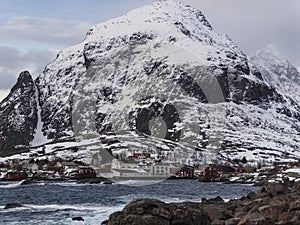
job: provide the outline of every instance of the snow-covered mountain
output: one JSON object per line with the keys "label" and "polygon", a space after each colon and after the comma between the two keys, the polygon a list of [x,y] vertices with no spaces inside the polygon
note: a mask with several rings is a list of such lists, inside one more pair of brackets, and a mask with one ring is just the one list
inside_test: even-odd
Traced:
{"label": "snow-covered mountain", "polygon": [[249,57],[250,62],[257,66],[260,70],[263,76],[267,83],[275,87],[277,91],[289,96],[295,100],[300,105],[300,74],[298,70],[280,53],[276,47],[270,44],[265,48],[259,50],[256,54]]}
{"label": "snow-covered mountain", "polygon": [[30,74],[26,71],[21,73],[15,85],[11,90],[9,94],[0,104],[0,155],[8,155],[19,152],[23,151],[25,146],[29,146],[32,139],[34,135],[34,128],[37,122],[37,111],[36,96],[35,94],[36,90],[33,79]]}
{"label": "snow-covered mountain", "polygon": [[[245,156],[249,159],[261,160],[300,159],[300,142],[299,138],[300,126],[300,107],[284,93],[267,83],[257,68],[248,65],[248,59],[240,49],[225,35],[218,34],[199,10],[175,1],[160,1],[148,6],[134,10],[123,16],[92,27],[83,42],[60,52],[55,60],[48,65],[32,86],[31,99],[38,99],[38,103],[30,108],[26,102],[21,101],[20,106],[32,111],[32,115],[36,115],[30,126],[30,133],[22,143],[16,143],[2,130],[0,142],[0,156],[16,152],[14,144],[32,145],[45,143],[45,136],[50,141],[74,137],[76,141],[65,143],[61,140],[59,144],[51,144],[31,149],[31,155],[40,156],[51,154],[58,154],[64,157],[76,157],[86,161],[95,160],[95,154],[104,149],[108,149],[114,154],[122,154],[129,150],[154,150],[170,159],[180,159],[186,163],[192,160],[209,160],[217,155],[224,159],[240,159]],[[0,104],[12,106],[15,115],[23,115],[13,105],[13,101],[8,98]],[[0,117],[6,116],[6,108],[0,107]]]}

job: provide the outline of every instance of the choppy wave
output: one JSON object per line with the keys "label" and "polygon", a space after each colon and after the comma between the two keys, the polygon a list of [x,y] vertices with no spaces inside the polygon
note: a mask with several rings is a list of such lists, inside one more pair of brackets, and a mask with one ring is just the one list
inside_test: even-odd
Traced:
{"label": "choppy wave", "polygon": [[17,182],[10,183],[12,182],[4,182],[1,184],[0,182],[0,188],[15,188],[21,186],[22,182],[24,182],[24,180]]}
{"label": "choppy wave", "polygon": [[67,187],[77,187],[92,186],[98,186],[105,185],[100,183],[98,184],[83,183],[71,182],[50,182],[49,184],[58,186]]}
{"label": "choppy wave", "polygon": [[[62,224],[99,224],[103,221],[107,219],[110,214],[121,209],[125,206],[125,202],[123,205],[114,206],[92,205],[60,205],[56,204],[42,205],[24,204],[23,207],[12,209],[4,210],[0,210],[0,224],[7,224],[11,225],[16,224],[33,225],[37,224],[39,225],[43,224],[47,225]],[[19,215],[21,215],[24,217],[23,221],[16,222],[9,218],[6,219],[6,221],[1,221],[5,216],[7,217],[14,212]],[[72,221],[72,217],[79,217],[77,216],[83,217],[85,221],[83,222],[76,222]],[[36,215],[35,218],[30,219],[28,215]],[[31,221],[24,221],[26,217]],[[18,218],[16,216],[15,220]],[[0,207],[3,208],[4,206]]]}
{"label": "choppy wave", "polygon": [[124,180],[122,181],[123,180],[117,182],[117,184],[118,184],[130,186],[138,186],[136,187],[141,186],[151,185],[164,181],[162,180]]}
{"label": "choppy wave", "polygon": [[[101,224],[102,221],[107,219],[110,214],[121,209],[132,200],[138,198],[153,198],[168,202],[196,201],[200,202],[202,198],[212,198],[219,195],[226,200],[238,197],[256,189],[256,187],[244,185],[229,185],[214,183],[201,183],[195,180],[168,180],[155,184],[151,184],[151,181],[139,180],[128,180],[113,185],[95,184],[79,184],[75,182],[49,182],[26,185],[21,185],[22,182],[11,183],[3,182],[0,189],[0,225],[6,224],[9,225],[53,225],[84,224]],[[8,203],[21,203],[23,207],[5,210],[3,208]],[[71,219],[78,216],[83,218],[85,222],[75,222]],[[138,185],[133,186],[134,183],[143,184],[142,186]]]}

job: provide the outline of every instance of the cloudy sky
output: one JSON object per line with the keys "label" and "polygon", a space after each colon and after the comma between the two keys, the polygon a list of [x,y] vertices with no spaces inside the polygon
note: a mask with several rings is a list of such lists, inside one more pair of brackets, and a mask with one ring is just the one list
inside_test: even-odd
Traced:
{"label": "cloudy sky", "polygon": [[[38,76],[46,65],[54,59],[58,51],[68,46],[78,43],[83,40],[86,32],[90,26],[121,15],[132,9],[154,2],[153,0],[52,0],[0,0],[0,100],[4,97],[15,82],[19,73],[24,70],[29,70],[34,77]],[[254,54],[259,49],[270,43],[274,44],[279,50],[284,55],[296,66],[300,69],[300,0],[179,0],[198,8],[204,13],[214,28],[220,33],[225,33],[248,55]]]}

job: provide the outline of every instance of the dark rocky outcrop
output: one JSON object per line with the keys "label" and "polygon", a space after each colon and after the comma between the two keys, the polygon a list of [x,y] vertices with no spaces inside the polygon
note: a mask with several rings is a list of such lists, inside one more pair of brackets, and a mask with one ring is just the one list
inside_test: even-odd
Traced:
{"label": "dark rocky outcrop", "polygon": [[23,205],[18,203],[7,203],[5,207],[3,208],[6,209],[10,209],[23,207]]}
{"label": "dark rocky outcrop", "polygon": [[148,199],[138,199],[133,201],[122,210],[124,211],[113,213],[109,218],[108,225],[142,225],[140,224],[149,225],[184,225],[188,224],[195,225],[210,225],[210,220],[208,215],[198,204],[189,202],[181,203],[174,203],[168,204],[158,200]]}
{"label": "dark rocky outcrop", "polygon": [[202,201],[202,203],[193,203],[189,202],[179,203],[172,203],[168,204],[158,200],[148,199],[138,199],[131,202],[120,212],[113,213],[105,223],[109,225],[130,225],[134,224],[138,225],[142,224],[149,225],[197,225],[195,224],[204,225],[208,224],[215,225],[274,225],[272,224],[296,225],[300,224],[300,192],[299,190],[300,182],[296,182],[291,188],[284,184],[270,184],[256,193],[250,193],[246,196],[239,199],[231,200],[225,203],[220,197],[213,199]]}
{"label": "dark rocky outcrop", "polygon": [[101,225],[108,225],[109,220],[106,220],[102,222]]}
{"label": "dark rocky outcrop", "polygon": [[30,185],[36,182],[34,179],[29,178],[24,180],[21,182],[21,185]]}
{"label": "dark rocky outcrop", "polygon": [[0,156],[3,156],[13,154],[24,151],[28,148],[30,142],[33,138],[34,131],[36,127],[37,121],[37,108],[35,96],[35,87],[34,82],[29,72],[25,71],[20,74],[16,84],[11,90],[9,94],[0,104]]}
{"label": "dark rocky outcrop", "polygon": [[81,217],[76,217],[72,218],[72,221],[83,221],[85,220]]}

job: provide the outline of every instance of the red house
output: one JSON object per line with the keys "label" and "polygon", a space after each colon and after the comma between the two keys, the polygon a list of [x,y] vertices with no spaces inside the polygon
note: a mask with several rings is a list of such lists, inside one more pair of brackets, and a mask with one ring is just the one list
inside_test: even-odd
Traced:
{"label": "red house", "polygon": [[194,168],[190,166],[184,166],[177,172],[176,173],[176,177],[183,178],[194,178],[195,176],[194,172]]}
{"label": "red house", "polygon": [[221,175],[216,171],[212,170],[205,170],[201,172],[200,172],[199,176],[202,177],[209,178],[213,179],[211,178],[217,178]]}
{"label": "red house", "polygon": [[95,178],[96,176],[96,171],[91,167],[79,167],[79,169],[73,171],[71,175],[69,176],[76,179],[80,179]]}
{"label": "red house", "polygon": [[23,172],[17,171],[9,171],[11,172],[7,172],[3,177],[2,180],[9,181],[17,181],[22,180],[28,178],[28,174],[27,173],[22,171]]}
{"label": "red house", "polygon": [[130,158],[129,159],[133,160],[134,159],[146,159],[151,157],[151,154],[146,152],[142,152],[144,153],[133,153],[133,155],[128,157]]}

